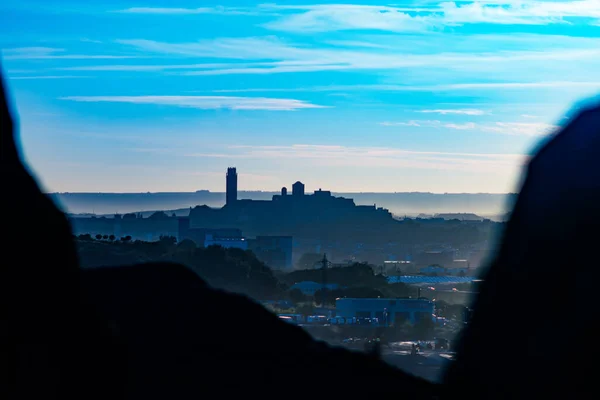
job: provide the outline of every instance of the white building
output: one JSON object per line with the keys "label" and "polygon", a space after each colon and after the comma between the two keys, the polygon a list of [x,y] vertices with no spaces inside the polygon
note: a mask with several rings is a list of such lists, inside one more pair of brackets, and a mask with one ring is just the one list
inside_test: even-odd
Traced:
{"label": "white building", "polygon": [[248,250],[248,245],[247,240],[243,237],[216,237],[211,234],[206,234],[205,239],[205,246],[208,247],[213,245],[217,245],[226,248],[238,248],[244,250]]}
{"label": "white building", "polygon": [[435,312],[434,304],[431,300],[421,299],[359,298],[341,298],[336,300],[336,316],[347,318],[357,317],[358,318],[378,318],[381,324],[387,319],[387,324],[399,324],[407,321],[413,324],[424,318],[429,318],[433,320]]}

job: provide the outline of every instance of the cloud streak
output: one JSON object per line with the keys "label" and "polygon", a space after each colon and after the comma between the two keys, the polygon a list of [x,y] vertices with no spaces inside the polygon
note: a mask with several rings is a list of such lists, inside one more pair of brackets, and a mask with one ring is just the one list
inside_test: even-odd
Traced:
{"label": "cloud streak", "polygon": [[440,30],[444,28],[469,24],[530,25],[568,24],[572,18],[584,18],[592,20],[588,24],[594,24],[594,19],[600,18],[600,3],[596,0],[562,1],[483,1],[442,1],[438,3],[413,6],[384,6],[333,4],[326,4],[302,6],[292,6],[270,5],[271,9],[287,11],[287,14],[274,21],[268,22],[264,26],[270,29],[289,32],[319,32],[349,30],[377,30],[395,32],[419,32]]}
{"label": "cloud streak", "polygon": [[510,135],[523,135],[530,136],[547,135],[552,133],[559,129],[559,126],[545,123],[526,123],[510,122],[512,123],[504,122],[496,122],[495,125],[489,126],[482,126],[482,130],[492,132]]}
{"label": "cloud streak", "polygon": [[47,75],[45,76],[21,76],[11,77],[8,79],[13,80],[44,80],[65,79],[75,79],[88,78],[92,78],[91,76],[87,76],[65,75]]}
{"label": "cloud streak", "polygon": [[215,6],[217,7],[180,8],[158,7],[134,7],[113,11],[117,13],[130,14],[161,15],[187,15],[210,14],[235,15],[260,15],[265,13],[266,11],[259,8],[234,7]]}
{"label": "cloud streak", "polygon": [[364,85],[338,85],[290,88],[260,88],[220,89],[212,91],[215,93],[237,93],[260,92],[319,92],[342,91],[396,91],[400,92],[409,91],[455,91],[478,90],[496,90],[498,89],[511,90],[555,88],[600,88],[600,81],[549,81],[545,82],[496,82],[449,84],[423,85],[386,85],[382,84]]}
{"label": "cloud streak", "polygon": [[194,9],[186,8],[179,8],[139,7],[133,7],[125,9],[114,11],[118,13],[133,14],[151,14],[168,15],[197,14],[205,14],[214,13],[215,9],[209,7],[193,8]]}
{"label": "cloud streak", "polygon": [[464,115],[477,116],[486,114],[486,112],[482,110],[476,109],[436,109],[432,110],[420,110],[416,112],[423,113],[435,113],[443,115],[454,114],[460,115]]}
{"label": "cloud streak", "polygon": [[[563,40],[564,48],[550,43],[534,43],[527,34],[527,46],[519,49],[487,51],[481,50],[484,45],[488,48],[494,44],[496,39],[470,39],[465,37],[462,46],[453,45],[445,49],[440,48],[427,53],[419,53],[417,48],[402,50],[394,50],[373,48],[321,47],[309,47],[293,43],[274,37],[223,38],[182,43],[173,43],[142,39],[117,40],[118,43],[146,53],[193,58],[197,57],[236,60],[248,65],[237,65],[233,63],[222,68],[204,68],[198,71],[183,71],[182,75],[270,74],[283,73],[360,70],[365,71],[386,71],[391,72],[417,68],[434,68],[471,73],[480,72],[489,72],[492,67],[500,72],[509,71],[514,75],[515,64],[525,70],[546,66],[552,61],[578,61],[580,65],[590,64],[595,65],[600,63],[600,39],[592,40],[588,38]],[[475,52],[469,46],[478,47]]]}
{"label": "cloud streak", "polygon": [[240,145],[227,147],[225,152],[216,154],[204,153],[187,153],[187,157],[270,160],[286,162],[288,160],[305,160],[313,165],[328,167],[350,166],[370,168],[370,167],[413,168],[429,170],[451,170],[472,171],[475,167],[479,171],[495,171],[508,168],[519,168],[527,162],[529,156],[518,154],[491,154],[438,152],[434,151],[425,152],[408,150],[389,147],[359,147],[332,145],[295,144],[284,146],[264,146]]}
{"label": "cloud streak", "polygon": [[427,120],[423,121],[417,120],[412,120],[405,122],[390,122],[388,121],[380,123],[380,125],[390,127],[398,126],[407,127],[424,127],[444,129],[463,130],[478,130],[484,132],[489,132],[510,135],[541,136],[551,134],[560,128],[559,126],[545,123],[501,122],[497,122],[489,124],[480,124],[471,122],[461,123],[447,123],[437,120]]}
{"label": "cloud streak", "polygon": [[65,49],[60,48],[38,47],[22,47],[18,48],[12,48],[2,50],[4,60],[36,60],[59,59],[118,59],[139,58],[138,56],[124,55],[104,55],[106,54],[97,55],[65,54]]}
{"label": "cloud streak", "polygon": [[305,101],[292,99],[264,98],[216,96],[72,96],[59,98],[65,100],[80,102],[101,102],[143,104],[161,105],[201,109],[221,109],[244,110],[293,111],[303,109],[326,108],[325,106],[313,104]]}

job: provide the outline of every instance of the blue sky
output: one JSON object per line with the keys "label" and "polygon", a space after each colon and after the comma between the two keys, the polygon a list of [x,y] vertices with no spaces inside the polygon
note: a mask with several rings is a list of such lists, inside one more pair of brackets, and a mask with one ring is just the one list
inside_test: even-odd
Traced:
{"label": "blue sky", "polygon": [[24,152],[47,191],[121,192],[223,190],[226,166],[237,166],[241,190],[275,190],[301,179],[310,191],[321,187],[337,191],[509,192],[516,189],[521,168],[533,146],[559,126],[576,102],[600,93],[600,0],[560,1],[397,1],[393,3],[352,2],[344,3],[287,1],[278,3],[187,1],[105,1],[101,2],[22,0],[0,4],[0,42],[2,62],[20,118]]}

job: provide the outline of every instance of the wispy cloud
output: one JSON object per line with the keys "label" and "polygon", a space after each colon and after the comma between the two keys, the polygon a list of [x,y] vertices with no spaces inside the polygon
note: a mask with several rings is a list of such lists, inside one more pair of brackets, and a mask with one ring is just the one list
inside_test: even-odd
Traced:
{"label": "wispy cloud", "polygon": [[[144,72],[151,72],[173,70],[198,69],[207,69],[230,68],[232,64],[230,63],[203,63],[199,64],[179,64],[163,65],[159,64],[143,65],[94,65],[70,67],[64,67],[56,68],[56,70],[69,71],[121,71]],[[251,65],[251,64],[239,64],[244,67]]]}
{"label": "wispy cloud", "polygon": [[58,79],[73,79],[88,78],[92,78],[91,76],[87,76],[65,75],[48,75],[44,76],[43,75],[39,76],[21,76],[11,77],[10,80],[40,80],[51,79],[49,80]]}
{"label": "wispy cloud", "polygon": [[457,130],[478,130],[484,132],[490,132],[511,135],[540,136],[550,134],[559,129],[559,126],[550,124],[542,123],[501,122],[497,122],[489,124],[480,124],[472,122],[458,123],[447,123],[437,120],[426,120],[424,121],[416,120],[405,122],[383,122],[379,125],[391,127],[398,126],[418,127],[441,128]]}
{"label": "wispy cloud", "polygon": [[535,25],[568,24],[570,18],[584,18],[589,19],[600,18],[600,3],[596,0],[562,1],[489,1],[441,1],[436,4],[431,2],[414,6],[384,6],[329,4],[298,6],[270,5],[271,9],[286,10],[287,14],[264,25],[269,29],[294,32],[314,32],[348,30],[377,30],[397,32],[407,32],[439,30],[445,27],[469,24]]}
{"label": "wispy cloud", "polygon": [[478,125],[474,123],[470,122],[460,124],[454,123],[445,123],[441,121],[437,120],[413,120],[406,122],[381,122],[380,125],[385,126],[391,127],[395,126],[418,127],[444,128],[448,129],[461,130],[470,130],[477,129]]}
{"label": "wispy cloud", "polygon": [[243,15],[259,15],[264,13],[268,10],[264,9],[245,7],[233,7],[217,6],[215,7],[181,8],[157,7],[134,7],[113,11],[117,13],[134,14],[163,15],[182,15],[205,14]]}
{"label": "wispy cloud", "polygon": [[23,47],[19,48],[10,48],[2,50],[4,60],[17,60],[40,59],[117,59],[138,58],[138,56],[122,55],[107,55],[101,54],[92,55],[88,54],[84,55],[78,54],[65,54],[65,49],[60,48],[38,47]]}
{"label": "wispy cloud", "polygon": [[233,93],[256,92],[318,92],[341,91],[432,91],[454,91],[477,90],[515,89],[562,88],[588,88],[593,89],[600,88],[600,81],[550,81],[548,82],[485,82],[453,84],[419,85],[387,85],[383,84],[363,85],[338,85],[306,87],[286,88],[257,88],[225,89],[213,90],[214,93]]}
{"label": "wispy cloud", "polygon": [[543,123],[518,123],[514,122],[510,123],[504,122],[496,122],[496,124],[491,126],[482,126],[482,130],[504,134],[513,135],[519,135],[534,136],[551,134],[560,128],[555,125]]}
{"label": "wispy cloud", "polygon": [[81,102],[109,102],[120,103],[143,104],[165,105],[190,108],[205,109],[257,110],[290,111],[303,109],[320,108],[325,108],[327,107],[300,100],[290,99],[264,98],[215,96],[69,96],[60,99]]}
{"label": "wispy cloud", "polygon": [[443,115],[453,114],[464,115],[477,116],[486,114],[486,112],[482,110],[476,109],[435,109],[433,110],[419,110],[416,112],[425,113],[435,113]]}
{"label": "wispy cloud", "polygon": [[408,150],[389,147],[360,147],[329,145],[296,144],[285,146],[263,146],[241,145],[227,147],[225,152],[216,154],[206,153],[187,153],[188,157],[217,158],[234,158],[270,160],[296,160],[300,159],[309,160],[313,164],[332,167],[339,166],[381,167],[472,171],[474,167],[480,170],[494,171],[500,168],[519,168],[528,160],[527,156],[519,154],[465,153],[438,152],[434,151],[426,152]]}
{"label": "wispy cloud", "polygon": [[101,44],[103,43],[103,42],[99,40],[89,38],[85,37],[82,38],[80,38],[79,41],[83,43]]}
{"label": "wispy cloud", "polygon": [[380,123],[380,125],[385,126],[405,126],[420,127],[422,123],[414,120],[410,120],[412,121],[404,122],[384,122]]}
{"label": "wispy cloud", "polygon": [[379,30],[397,32],[413,32],[439,30],[445,27],[469,24],[507,24],[530,25],[568,24],[571,18],[585,18],[590,25],[600,18],[600,6],[596,0],[558,1],[548,1],[482,0],[480,1],[456,1],[418,2],[401,6],[396,5],[386,6],[343,4],[288,5],[274,4],[261,4],[255,7],[228,7],[224,6],[191,8],[173,7],[134,7],[112,11],[118,13],[156,15],[183,15],[206,14],[239,15],[270,15],[279,16],[275,20],[267,22],[262,26],[274,30],[297,32],[313,32],[347,30]]}
{"label": "wispy cloud", "polygon": [[443,125],[445,127],[450,129],[461,130],[469,130],[476,129],[477,125],[476,124],[471,122],[467,122],[462,124],[450,123]]}
{"label": "wispy cloud", "polygon": [[144,7],[133,7],[125,9],[119,10],[114,11],[118,13],[139,14],[158,14],[162,15],[169,14],[204,14],[213,13],[214,9],[209,7],[193,8],[176,8]]}
{"label": "wispy cloud", "polygon": [[294,10],[300,12],[295,12],[290,15],[286,15],[277,20],[264,24],[268,29],[292,32],[316,32],[355,29],[375,29],[398,32],[411,32],[422,31],[427,28],[426,17],[414,17],[394,7],[380,6],[346,5],[317,5],[304,7],[282,6],[287,10]]}
{"label": "wispy cloud", "polygon": [[514,76],[516,63],[527,70],[527,66],[534,68],[552,61],[572,61],[597,63],[600,58],[600,39],[591,42],[588,38],[580,42],[574,41],[569,42],[569,48],[542,47],[538,44],[535,50],[526,49],[489,52],[482,52],[480,38],[472,45],[480,47],[475,51],[469,48],[468,37],[461,46],[424,53],[419,53],[417,49],[402,51],[392,51],[373,48],[319,47],[294,44],[275,37],[248,37],[244,38],[223,38],[184,43],[171,43],[142,39],[118,40],[119,43],[147,53],[189,57],[199,57],[251,61],[257,62],[251,65],[232,65],[222,68],[180,72],[184,75],[267,74],[298,72],[361,70],[366,71],[397,71],[422,67],[441,68],[447,71],[477,72],[490,71],[491,66],[500,71],[510,71]]}
{"label": "wispy cloud", "polygon": [[548,88],[559,88],[582,87],[600,88],[600,81],[548,81],[544,82],[483,82],[471,83],[449,84],[444,84],[432,86],[423,86],[421,90],[429,90],[426,88],[436,88],[440,90],[462,90],[495,89],[525,89]]}

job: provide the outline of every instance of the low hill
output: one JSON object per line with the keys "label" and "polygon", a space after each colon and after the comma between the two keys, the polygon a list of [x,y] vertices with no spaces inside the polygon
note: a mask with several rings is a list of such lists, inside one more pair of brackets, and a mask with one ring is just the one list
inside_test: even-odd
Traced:
{"label": "low hill", "polygon": [[[339,197],[353,198],[357,205],[376,205],[388,209],[393,213],[399,216],[415,216],[421,213],[431,214],[440,213],[474,213],[480,215],[493,215],[504,214],[511,208],[516,194],[458,193],[454,194],[450,193],[441,194],[433,193],[331,193]],[[191,207],[205,204],[212,207],[222,207],[225,202],[225,193],[221,192],[199,191],[197,192],[148,193],[50,193],[51,197],[68,212],[74,214],[88,213],[107,214],[160,210],[173,210],[176,214],[187,211]],[[270,200],[276,192],[242,191],[237,193],[239,199]]]}
{"label": "low hill", "polygon": [[238,249],[226,249],[216,246],[205,248],[199,248],[192,242],[187,240],[175,245],[174,238],[165,238],[156,242],[151,242],[119,240],[94,240],[88,235],[80,235],[77,241],[77,245],[81,264],[83,268],[113,267],[148,262],[158,262],[162,261],[179,263],[187,266],[214,287],[234,292],[242,293],[257,299],[268,299],[281,296],[282,291],[280,285],[270,268],[256,258],[252,252]]}

